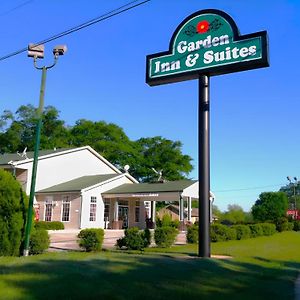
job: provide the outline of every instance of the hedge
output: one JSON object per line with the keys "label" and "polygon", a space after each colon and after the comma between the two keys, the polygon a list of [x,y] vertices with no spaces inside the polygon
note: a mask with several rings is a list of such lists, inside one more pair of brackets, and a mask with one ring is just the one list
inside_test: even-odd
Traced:
{"label": "hedge", "polygon": [[48,221],[39,221],[35,222],[35,228],[37,229],[54,230],[60,230],[64,229],[64,224],[62,222],[56,221],[46,222]]}
{"label": "hedge", "polygon": [[263,230],[263,234],[264,236],[268,236],[272,235],[276,233],[276,228],[275,224],[271,223],[259,223],[261,226]]}
{"label": "hedge", "polygon": [[125,236],[117,240],[116,245],[119,249],[125,248],[131,250],[142,250],[150,245],[151,241],[151,233],[149,229],[145,229],[144,231],[140,231],[137,227],[133,227],[125,230]]}
{"label": "hedge", "polygon": [[251,233],[251,237],[255,238],[256,237],[263,236],[264,234],[263,229],[261,225],[262,224],[253,224],[249,225],[249,226]]}
{"label": "hedge", "polygon": [[186,238],[187,243],[198,243],[198,234],[199,230],[198,229],[198,225],[193,224],[193,225],[187,227],[187,231]]}
{"label": "hedge", "polygon": [[160,227],[155,229],[154,235],[154,239],[157,246],[159,247],[166,248],[172,246],[175,241],[175,239],[178,233],[178,231],[176,228],[168,226],[164,226],[166,227]]}
{"label": "hedge", "polygon": [[223,241],[232,240],[236,239],[236,231],[234,227],[229,227],[225,225],[221,224],[212,224],[211,227],[210,233],[212,242],[216,242]]}
{"label": "hedge", "polygon": [[293,222],[294,224],[293,230],[296,231],[300,231],[300,221],[298,220],[296,220]]}
{"label": "hedge", "polygon": [[79,232],[78,236],[79,240],[78,242],[80,247],[84,249],[86,252],[97,251],[101,251],[104,238],[104,230],[100,228],[92,228],[88,229],[84,229]]}
{"label": "hedge", "polygon": [[34,255],[35,254],[41,254],[45,252],[49,247],[50,243],[50,241],[48,233],[45,229],[40,229],[36,230],[33,230],[30,237],[29,249],[29,253]]}
{"label": "hedge", "polygon": [[232,227],[236,230],[237,236],[237,240],[246,239],[250,238],[251,236],[251,231],[249,227],[250,226],[244,225],[235,225]]}

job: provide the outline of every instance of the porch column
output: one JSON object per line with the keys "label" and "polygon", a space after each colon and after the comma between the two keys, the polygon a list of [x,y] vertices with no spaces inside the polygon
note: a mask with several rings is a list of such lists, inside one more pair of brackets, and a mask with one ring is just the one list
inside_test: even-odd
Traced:
{"label": "porch column", "polygon": [[191,206],[192,200],[192,198],[190,197],[188,197],[188,202],[187,200],[188,204],[188,213],[187,218],[188,222],[191,222],[192,205]]}
{"label": "porch column", "polygon": [[153,224],[153,228],[155,228],[156,216],[156,201],[151,201],[151,220]]}
{"label": "porch column", "polygon": [[184,231],[185,230],[184,217],[184,201],[182,196],[180,196],[179,201],[179,219],[180,223],[179,227],[180,231]]}
{"label": "porch column", "polygon": [[119,229],[118,210],[119,212],[118,203],[118,199],[115,200],[114,209],[114,216],[113,223],[112,225],[113,229]]}

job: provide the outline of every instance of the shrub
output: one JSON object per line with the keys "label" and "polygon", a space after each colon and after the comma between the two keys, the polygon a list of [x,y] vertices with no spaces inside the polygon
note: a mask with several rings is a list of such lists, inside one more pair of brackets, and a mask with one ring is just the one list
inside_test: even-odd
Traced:
{"label": "shrub", "polygon": [[35,222],[35,228],[37,229],[54,230],[59,230],[64,229],[64,224],[62,222],[56,221],[46,222],[48,221],[39,221]]}
{"label": "shrub", "polygon": [[154,239],[157,246],[159,247],[166,248],[172,246],[175,241],[175,239],[178,233],[178,230],[175,228],[170,226],[166,226],[164,227],[160,227],[155,229],[154,235]]}
{"label": "shrub", "polygon": [[144,231],[140,231],[137,227],[133,227],[125,230],[125,236],[117,240],[116,245],[117,247],[121,249],[121,248],[125,247],[130,250],[143,250],[144,248],[149,246],[151,242],[151,233],[149,229],[145,229]]}
{"label": "shrub", "polygon": [[26,219],[26,212],[28,204],[27,197],[22,190],[21,186],[17,180],[8,172],[1,169],[0,172],[0,237],[0,256],[15,256],[19,255],[22,250],[21,245],[24,234],[25,225]]}
{"label": "shrub", "polygon": [[236,240],[237,238],[237,233],[236,229],[232,227],[228,227],[226,234],[227,236],[227,240]]}
{"label": "shrub", "polygon": [[262,224],[253,224],[249,225],[249,227],[251,231],[251,237],[255,238],[256,237],[263,236],[264,234],[263,229],[261,225]]}
{"label": "shrub", "polygon": [[292,222],[288,222],[287,226],[287,230],[290,231],[292,231],[294,227],[294,223]]}
{"label": "shrub", "polygon": [[250,226],[244,225],[234,225],[233,228],[235,228],[237,235],[237,240],[246,239],[251,237],[251,231],[249,227]]}
{"label": "shrub", "polygon": [[45,252],[49,247],[50,243],[50,241],[48,233],[45,229],[40,229],[36,230],[33,230],[30,237],[29,248],[29,253],[34,255],[35,254],[41,254]]}
{"label": "shrub", "polygon": [[159,227],[171,227],[178,228],[180,223],[180,221],[178,220],[172,220],[171,216],[168,214],[164,214],[161,219],[159,218],[156,219],[156,226]]}
{"label": "shrub", "polygon": [[287,218],[283,217],[281,218],[279,218],[276,222],[276,230],[279,232],[287,231],[288,229],[288,222]]}
{"label": "shrub", "polygon": [[276,228],[275,224],[269,223],[259,223],[261,226],[263,230],[263,234],[264,236],[268,236],[272,235],[276,233]]}
{"label": "shrub", "polygon": [[142,238],[144,242],[144,248],[149,247],[151,243],[152,236],[150,231],[147,227],[141,234]]}
{"label": "shrub", "polygon": [[299,220],[295,220],[294,223],[294,225],[293,230],[296,231],[300,231],[300,221]]}
{"label": "shrub", "polygon": [[186,237],[187,243],[198,243],[198,226],[193,224],[193,225],[187,227],[187,233]]}
{"label": "shrub", "polygon": [[79,246],[84,249],[88,252],[95,251],[99,251],[101,250],[104,237],[104,230],[99,228],[92,228],[88,229],[84,229],[80,231],[78,235],[79,241]]}
{"label": "shrub", "polygon": [[228,228],[226,225],[220,224],[212,224],[210,228],[210,231],[211,241],[214,242],[226,241],[227,240],[227,236]]}

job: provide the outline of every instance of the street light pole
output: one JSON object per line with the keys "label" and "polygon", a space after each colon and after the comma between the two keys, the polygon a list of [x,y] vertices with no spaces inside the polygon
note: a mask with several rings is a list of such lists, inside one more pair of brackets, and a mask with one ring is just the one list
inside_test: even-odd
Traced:
{"label": "street light pole", "polygon": [[[54,57],[54,63],[49,66],[37,67],[37,58],[44,58],[44,46],[40,45],[36,46],[31,44],[28,48],[28,56],[34,58],[34,67],[39,70],[42,70],[42,74],[40,90],[39,102],[39,106],[37,112],[37,119],[34,152],[33,164],[32,169],[31,184],[27,217],[26,225],[25,230],[25,236],[24,245],[23,256],[29,256],[29,247],[30,235],[32,224],[33,204],[35,193],[36,178],[38,161],[39,149],[43,115],[45,90],[47,70],[55,66],[57,62],[59,55],[63,55],[66,50],[66,46],[59,46],[55,47],[53,51]],[[59,53],[59,50],[63,47],[64,51]]]}
{"label": "street light pole", "polygon": [[287,176],[287,178],[291,185],[292,183],[293,187],[293,191],[294,205],[294,218],[296,221],[297,217],[297,209],[296,194],[297,178],[298,177],[293,177],[294,181],[295,182],[293,182],[291,177],[289,176]]}

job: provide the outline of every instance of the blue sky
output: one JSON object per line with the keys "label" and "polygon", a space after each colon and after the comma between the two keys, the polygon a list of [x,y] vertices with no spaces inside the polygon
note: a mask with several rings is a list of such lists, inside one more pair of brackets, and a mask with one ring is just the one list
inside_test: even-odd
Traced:
{"label": "blue sky", "polygon": [[[239,204],[246,210],[250,209],[262,191],[275,191],[285,184],[287,175],[300,177],[299,116],[300,40],[300,2],[296,0],[257,1],[215,0],[206,1],[192,0],[152,0],[144,5],[80,31],[46,44],[45,65],[52,62],[52,48],[57,44],[68,44],[68,53],[59,59],[57,66],[48,72],[45,101],[46,105],[53,105],[61,111],[61,117],[71,126],[77,119],[103,120],[120,125],[131,139],[161,135],[166,138],[183,141],[183,152],[192,156],[195,169],[191,174],[191,178],[197,178],[197,80],[152,87],[145,84],[145,69],[146,55],[167,50],[172,33],[183,19],[198,10],[210,8],[223,10],[234,19],[242,35],[267,29],[269,38],[270,64],[268,68],[230,74],[211,78],[211,189],[216,195],[216,205],[224,211],[228,204]],[[0,36],[1,40],[0,57],[25,47],[31,42],[37,42],[112,10],[130,1],[121,0],[109,1],[58,0],[14,0],[0,3]],[[41,72],[34,69],[32,60],[23,53],[0,62],[0,113],[5,109],[14,111],[22,104],[38,105]]]}

